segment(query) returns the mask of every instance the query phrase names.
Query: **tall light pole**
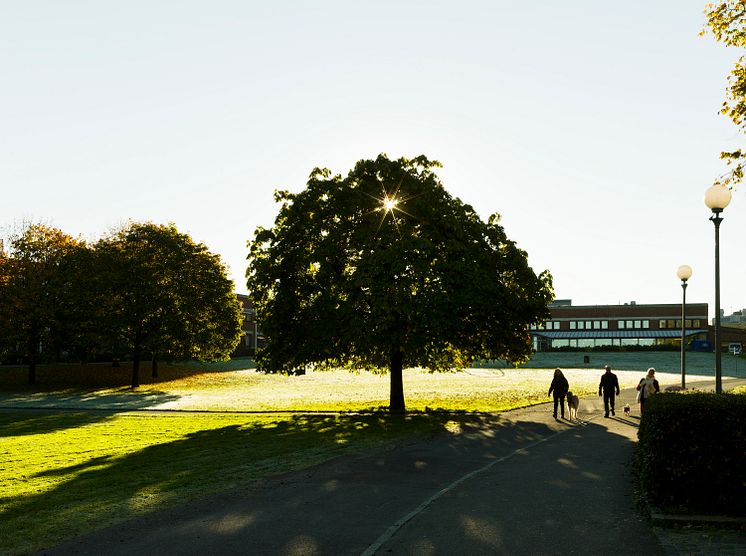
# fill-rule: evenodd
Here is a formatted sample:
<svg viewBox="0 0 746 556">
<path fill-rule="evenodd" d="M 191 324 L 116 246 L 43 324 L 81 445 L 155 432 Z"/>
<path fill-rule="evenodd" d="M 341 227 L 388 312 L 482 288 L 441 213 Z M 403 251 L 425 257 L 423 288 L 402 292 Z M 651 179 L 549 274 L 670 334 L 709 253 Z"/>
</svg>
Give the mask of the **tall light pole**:
<svg viewBox="0 0 746 556">
<path fill-rule="evenodd" d="M 719 229 L 722 218 L 720 215 L 730 202 L 731 198 L 731 193 L 729 189 L 722 185 L 714 185 L 705 191 L 705 197 L 704 201 L 707 207 L 710 208 L 713 214 L 710 218 L 715 227 L 715 323 L 714 327 L 715 359 L 715 389 L 718 394 L 722 393 L 721 341 L 720 338 L 720 280 L 719 257 Z"/>
<path fill-rule="evenodd" d="M 681 356 L 680 360 L 681 380 L 681 388 L 685 390 L 686 355 L 686 294 L 687 280 L 692 276 L 692 270 L 690 266 L 686 265 L 681 265 L 677 270 L 677 275 L 681 282 L 683 294 L 682 303 L 682 312 L 681 323 L 682 327 L 681 336 Z"/>
</svg>

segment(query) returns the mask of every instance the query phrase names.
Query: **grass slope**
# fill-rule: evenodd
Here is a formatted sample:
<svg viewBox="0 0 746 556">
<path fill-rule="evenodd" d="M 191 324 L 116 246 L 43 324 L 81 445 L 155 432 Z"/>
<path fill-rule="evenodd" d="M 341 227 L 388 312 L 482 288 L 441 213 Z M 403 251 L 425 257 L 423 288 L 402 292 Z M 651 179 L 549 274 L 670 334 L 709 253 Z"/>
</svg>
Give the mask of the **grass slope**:
<svg viewBox="0 0 746 556">
<path fill-rule="evenodd" d="M 143 376 L 143 386 L 135 390 L 127 387 L 130 369 L 125 365 L 116 369 L 104 365 L 39 367 L 37 388 L 26 386 L 24 368 L 0 370 L 0 431 L 0 554 L 15 554 L 33 551 L 96 528 L 268 476 L 312 465 L 336 456 L 382 446 L 402 439 L 458 429 L 461 422 L 481 418 L 452 411 L 496 412 L 548 401 L 546 394 L 553 370 L 470 369 L 460 373 L 431 374 L 417 370 L 405 371 L 405 393 L 408 409 L 443 408 L 449 412 L 413 413 L 402 419 L 384 413 L 294 414 L 269 412 L 298 411 L 352 412 L 388 405 L 388 376 L 336 371 L 293 377 L 257 373 L 244 361 L 209 366 L 163 365 L 158 379 Z M 595 394 L 601 370 L 570 369 L 565 373 L 575 394 Z M 641 376 L 639 372 L 618 372 L 623 387 L 635 385 Z M 227 413 L 190 413 L 183 410 L 223 411 Z M 172 409 L 177 413 L 157 412 L 153 409 Z M 68 409 L 40 411 L 42 407 Z M 235 413 L 240 410 L 266 413 Z"/>
</svg>

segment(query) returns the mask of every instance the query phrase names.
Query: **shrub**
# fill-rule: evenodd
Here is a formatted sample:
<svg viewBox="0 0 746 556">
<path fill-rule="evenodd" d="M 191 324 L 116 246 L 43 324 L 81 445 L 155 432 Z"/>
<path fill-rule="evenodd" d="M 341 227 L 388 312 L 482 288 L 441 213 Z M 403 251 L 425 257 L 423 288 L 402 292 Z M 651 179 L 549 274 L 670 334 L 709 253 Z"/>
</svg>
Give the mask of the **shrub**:
<svg viewBox="0 0 746 556">
<path fill-rule="evenodd" d="M 645 411 L 638 434 L 639 439 L 636 462 L 641 485 L 650 502 L 664 511 L 734 515 L 746 515 L 746 396 L 733 394 L 691 393 L 665 393 L 654 396 L 646 402 Z"/>
</svg>

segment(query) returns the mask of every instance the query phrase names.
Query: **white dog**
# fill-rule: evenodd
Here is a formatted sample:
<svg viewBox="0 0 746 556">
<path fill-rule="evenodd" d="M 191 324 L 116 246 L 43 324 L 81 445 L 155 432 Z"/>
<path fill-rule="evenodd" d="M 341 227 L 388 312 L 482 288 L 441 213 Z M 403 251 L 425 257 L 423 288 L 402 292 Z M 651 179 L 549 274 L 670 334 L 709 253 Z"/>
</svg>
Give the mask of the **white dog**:
<svg viewBox="0 0 746 556">
<path fill-rule="evenodd" d="M 568 391 L 567 396 L 567 400 L 569 412 L 569 420 L 573 420 L 573 418 L 577 420 L 577 412 L 579 405 L 579 396 L 575 395 L 570 391 Z"/>
</svg>

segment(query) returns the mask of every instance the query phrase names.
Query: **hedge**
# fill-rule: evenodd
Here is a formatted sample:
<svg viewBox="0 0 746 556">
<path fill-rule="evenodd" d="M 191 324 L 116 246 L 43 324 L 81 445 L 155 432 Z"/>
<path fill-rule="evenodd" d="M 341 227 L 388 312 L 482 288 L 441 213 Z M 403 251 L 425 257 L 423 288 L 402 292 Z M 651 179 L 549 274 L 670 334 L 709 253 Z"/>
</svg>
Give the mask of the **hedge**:
<svg viewBox="0 0 746 556">
<path fill-rule="evenodd" d="M 639 440 L 636 458 L 637 470 L 641 485 L 651 504 L 666 512 L 703 513 L 741 516 L 746 515 L 746 396 L 733 394 L 695 393 L 663 393 L 648 399 L 638 433 Z"/>
</svg>

